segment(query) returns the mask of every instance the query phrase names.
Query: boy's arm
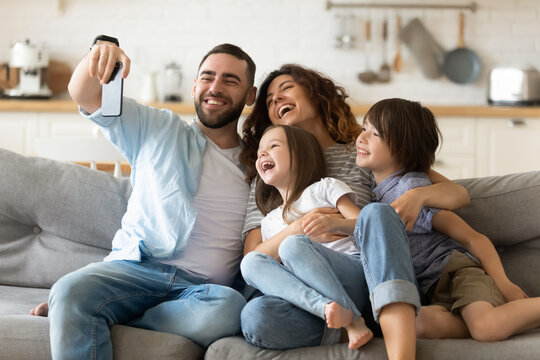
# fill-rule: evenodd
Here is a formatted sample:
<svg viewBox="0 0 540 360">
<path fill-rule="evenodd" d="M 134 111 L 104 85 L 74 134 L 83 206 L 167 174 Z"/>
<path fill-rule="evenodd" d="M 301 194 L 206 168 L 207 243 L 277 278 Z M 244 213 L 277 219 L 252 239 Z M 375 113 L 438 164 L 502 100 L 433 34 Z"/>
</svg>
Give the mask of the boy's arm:
<svg viewBox="0 0 540 360">
<path fill-rule="evenodd" d="M 336 217 L 323 214 L 312 214 L 303 218 L 302 225 L 304 233 L 311 237 L 316 237 L 326 233 L 338 233 L 346 235 L 352 235 L 354 231 L 355 226 L 360 209 L 347 193 L 338 199 L 336 206 L 339 211 L 344 218 Z"/>
<path fill-rule="evenodd" d="M 432 216 L 432 225 L 434 229 L 447 235 L 457 241 L 479 260 L 486 273 L 493 279 L 507 301 L 514 300 L 527 297 L 527 295 L 516 285 L 509 280 L 505 272 L 498 254 L 495 248 L 489 239 L 484 235 L 477 232 L 462 219 L 451 211 L 441 210 Z"/>
<path fill-rule="evenodd" d="M 423 206 L 430 207 L 453 210 L 467 205 L 470 200 L 467 190 L 462 186 L 451 181 L 434 170 L 430 170 L 428 175 L 432 184 L 428 186 L 416 187 L 407 191 L 391 204 L 392 206 L 405 223 L 407 231 L 411 231 L 414 224 Z"/>
</svg>

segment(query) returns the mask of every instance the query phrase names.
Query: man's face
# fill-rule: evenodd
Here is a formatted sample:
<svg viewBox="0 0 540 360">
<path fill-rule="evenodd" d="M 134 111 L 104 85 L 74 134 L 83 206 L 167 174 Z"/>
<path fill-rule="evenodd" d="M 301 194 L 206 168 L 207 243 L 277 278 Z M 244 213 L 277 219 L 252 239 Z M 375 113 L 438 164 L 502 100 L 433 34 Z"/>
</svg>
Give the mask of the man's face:
<svg viewBox="0 0 540 360">
<path fill-rule="evenodd" d="M 246 72 L 247 68 L 247 62 L 231 55 L 221 53 L 210 55 L 201 66 L 192 91 L 197 117 L 201 124 L 208 128 L 217 129 L 221 128 L 238 119 L 243 109 L 246 104 L 251 105 L 255 98 L 256 89 L 248 83 Z"/>
</svg>

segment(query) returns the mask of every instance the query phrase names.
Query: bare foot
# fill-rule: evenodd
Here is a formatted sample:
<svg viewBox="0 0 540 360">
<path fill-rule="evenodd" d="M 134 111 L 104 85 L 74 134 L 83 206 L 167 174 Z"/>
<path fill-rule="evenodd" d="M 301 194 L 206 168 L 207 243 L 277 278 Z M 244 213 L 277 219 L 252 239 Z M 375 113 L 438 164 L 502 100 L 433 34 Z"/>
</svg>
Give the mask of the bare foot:
<svg viewBox="0 0 540 360">
<path fill-rule="evenodd" d="M 343 327 L 345 327 L 352 323 L 353 319 L 353 312 L 349 309 L 342 306 L 336 302 L 332 302 L 325 305 L 324 314 L 325 312 L 326 322 L 328 327 L 337 329 Z"/>
<path fill-rule="evenodd" d="M 35 308 L 30 310 L 30 314 L 36 316 L 40 316 L 47 317 L 48 315 L 48 303 L 41 303 Z"/>
<path fill-rule="evenodd" d="M 347 346 L 351 349 L 357 349 L 364 345 L 368 342 L 373 338 L 373 332 L 367 327 L 363 318 L 359 316 L 359 318 L 350 323 L 350 325 L 346 326 L 347 331 L 349 340 L 349 345 Z"/>
</svg>

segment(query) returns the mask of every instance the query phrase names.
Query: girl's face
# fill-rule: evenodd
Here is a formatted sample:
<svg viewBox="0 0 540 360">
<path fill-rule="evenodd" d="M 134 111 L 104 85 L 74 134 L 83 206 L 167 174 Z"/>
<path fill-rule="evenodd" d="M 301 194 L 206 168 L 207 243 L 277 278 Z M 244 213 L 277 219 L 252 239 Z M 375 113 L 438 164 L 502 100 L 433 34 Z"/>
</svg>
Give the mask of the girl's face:
<svg viewBox="0 0 540 360">
<path fill-rule="evenodd" d="M 288 125 L 300 128 L 309 131 L 316 121 L 320 121 L 320 117 L 315 108 L 312 102 L 307 95 L 305 89 L 299 84 L 294 81 L 291 75 L 284 74 L 277 77 L 269 84 L 266 101 L 269 117 L 273 125 Z"/>
<path fill-rule="evenodd" d="M 364 120 L 362 131 L 356 141 L 356 148 L 357 152 L 356 163 L 358 166 L 366 168 L 372 171 L 376 181 L 378 183 L 388 176 L 397 171 L 394 159 L 387 144 L 379 135 L 377 130 L 368 120 Z"/>
<path fill-rule="evenodd" d="M 271 185 L 277 188 L 282 195 L 287 191 L 290 182 L 292 178 L 291 167 L 291 161 L 289 153 L 289 148 L 284 128 L 273 128 L 264 134 L 259 143 L 257 154 L 256 168 L 258 173 L 261 178 L 267 185 Z"/>
</svg>

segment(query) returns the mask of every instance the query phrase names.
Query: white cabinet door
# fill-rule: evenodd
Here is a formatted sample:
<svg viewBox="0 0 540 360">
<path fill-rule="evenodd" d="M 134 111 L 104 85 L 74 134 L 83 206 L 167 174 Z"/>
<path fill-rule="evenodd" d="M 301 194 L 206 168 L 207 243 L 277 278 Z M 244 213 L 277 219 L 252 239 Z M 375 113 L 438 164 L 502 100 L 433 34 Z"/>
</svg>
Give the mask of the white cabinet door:
<svg viewBox="0 0 540 360">
<path fill-rule="evenodd" d="M 40 113 L 39 116 L 41 130 L 39 136 L 44 137 L 85 136 L 93 136 L 93 133 L 97 125 L 78 113 Z"/>
<path fill-rule="evenodd" d="M 8 112 L 0 112 L 0 147 L 8 150 L 22 154 L 33 154 L 33 144 L 38 132 L 38 116 L 34 113 Z"/>
<path fill-rule="evenodd" d="M 477 162 L 478 176 L 488 176 L 501 175 L 518 172 L 523 172 L 535 170 L 540 170 L 540 119 L 517 119 L 513 120 L 505 119 L 478 119 Z"/>
<path fill-rule="evenodd" d="M 433 168 L 438 172 L 450 179 L 470 178 L 475 176 L 475 152 L 476 130 L 476 120 L 467 118 L 439 118 L 437 121 L 442 134 L 443 139 L 436 155 L 436 159 Z"/>
</svg>

